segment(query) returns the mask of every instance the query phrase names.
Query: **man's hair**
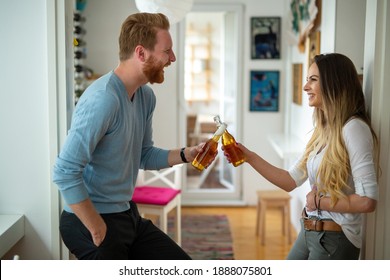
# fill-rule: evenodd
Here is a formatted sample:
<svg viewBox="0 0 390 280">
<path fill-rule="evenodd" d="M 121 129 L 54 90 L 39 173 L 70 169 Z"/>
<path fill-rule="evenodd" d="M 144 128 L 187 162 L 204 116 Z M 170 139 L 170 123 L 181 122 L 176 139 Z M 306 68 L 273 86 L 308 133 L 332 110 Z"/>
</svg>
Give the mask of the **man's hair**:
<svg viewBox="0 0 390 280">
<path fill-rule="evenodd" d="M 149 50 L 153 50 L 155 45 L 157 41 L 156 36 L 158 30 L 161 29 L 165 30 L 169 30 L 170 26 L 168 18 L 164 15 L 160 13 L 138 13 L 128 16 L 127 18 L 123 23 L 121 29 L 119 39 L 119 58 L 121 62 L 131 57 L 137 45 L 141 45 L 145 48 Z"/>
</svg>

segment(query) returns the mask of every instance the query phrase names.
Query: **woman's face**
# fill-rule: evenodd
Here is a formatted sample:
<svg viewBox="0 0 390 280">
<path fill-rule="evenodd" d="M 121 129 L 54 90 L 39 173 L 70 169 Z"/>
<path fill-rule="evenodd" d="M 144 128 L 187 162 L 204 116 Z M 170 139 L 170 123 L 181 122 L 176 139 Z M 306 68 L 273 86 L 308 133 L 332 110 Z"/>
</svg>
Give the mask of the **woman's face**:
<svg viewBox="0 0 390 280">
<path fill-rule="evenodd" d="M 307 81 L 303 88 L 304 91 L 308 94 L 309 102 L 309 106 L 314 107 L 321 108 L 322 106 L 322 93 L 320 88 L 320 84 L 319 77 L 320 77 L 318 68 L 316 63 L 312 63 L 308 71 L 308 75 L 306 79 Z"/>
</svg>

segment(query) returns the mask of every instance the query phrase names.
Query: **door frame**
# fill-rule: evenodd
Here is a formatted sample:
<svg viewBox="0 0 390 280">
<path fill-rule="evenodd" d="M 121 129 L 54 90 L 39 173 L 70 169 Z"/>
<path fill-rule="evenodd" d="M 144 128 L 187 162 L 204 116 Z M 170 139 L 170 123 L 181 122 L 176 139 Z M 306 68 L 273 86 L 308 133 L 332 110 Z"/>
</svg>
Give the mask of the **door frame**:
<svg viewBox="0 0 390 280">
<path fill-rule="evenodd" d="M 234 190 L 224 189 L 213 189 L 213 191 L 206 189 L 194 191 L 187 191 L 185 187 L 182 188 L 182 205 L 244 205 L 242 192 L 242 169 L 237 168 L 233 177 L 235 185 Z M 244 9 L 242 4 L 224 4 L 211 2 L 209 3 L 195 3 L 192 9 L 193 12 L 234 12 L 236 15 L 236 20 L 235 29 L 237 46 L 236 47 L 235 61 L 237 66 L 236 71 L 237 75 L 243 71 L 242 59 L 243 47 L 239 42 L 243 42 L 243 34 L 239 31 L 244 29 L 243 20 Z M 178 65 L 178 87 L 179 111 L 178 109 L 179 131 L 180 136 L 179 143 L 186 144 L 186 118 L 181 117 L 186 115 L 186 109 L 184 94 L 184 77 L 185 33 L 185 19 L 178 24 L 178 61 L 182 61 Z M 235 136 L 240 139 L 242 134 L 242 98 L 237 98 L 239 92 L 242 92 L 242 79 L 237 78 L 236 89 L 236 134 Z M 183 174 L 183 182 L 186 182 L 186 174 Z"/>
<path fill-rule="evenodd" d="M 58 154 L 65 140 L 70 125 L 70 121 L 74 106 L 73 89 L 73 56 L 73 49 L 70 47 L 73 43 L 73 13 L 75 5 L 75 0 L 47 0 L 47 15 L 48 29 L 47 33 L 48 59 L 48 88 L 50 93 L 49 100 L 49 113 L 51 117 L 49 120 L 50 138 L 50 165 L 53 167 Z M 69 260 L 70 255 L 69 251 L 62 241 L 59 230 L 59 222 L 61 213 L 63 209 L 63 201 L 56 185 L 51 181 L 51 210 L 52 216 L 51 220 L 52 242 L 52 255 L 53 259 Z"/>
</svg>

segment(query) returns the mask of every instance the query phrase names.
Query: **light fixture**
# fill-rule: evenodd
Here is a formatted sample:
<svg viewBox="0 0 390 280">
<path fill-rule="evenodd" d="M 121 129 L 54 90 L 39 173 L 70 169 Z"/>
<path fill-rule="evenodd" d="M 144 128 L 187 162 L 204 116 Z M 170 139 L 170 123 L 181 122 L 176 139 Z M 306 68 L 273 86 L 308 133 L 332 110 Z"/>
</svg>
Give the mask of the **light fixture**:
<svg viewBox="0 0 390 280">
<path fill-rule="evenodd" d="M 193 0 L 135 0 L 136 5 L 138 10 L 141 12 L 157 13 L 161 13 L 167 16 L 170 22 L 170 24 L 174 24 L 182 20 L 185 16 L 192 8 L 193 4 Z"/>
</svg>

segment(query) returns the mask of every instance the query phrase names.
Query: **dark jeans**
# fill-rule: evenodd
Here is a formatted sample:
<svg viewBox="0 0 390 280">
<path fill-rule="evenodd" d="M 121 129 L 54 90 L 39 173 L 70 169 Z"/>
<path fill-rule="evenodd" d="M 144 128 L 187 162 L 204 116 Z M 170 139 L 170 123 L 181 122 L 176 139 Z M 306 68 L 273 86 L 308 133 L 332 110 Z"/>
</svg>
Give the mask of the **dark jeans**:
<svg viewBox="0 0 390 280">
<path fill-rule="evenodd" d="M 121 213 L 101 214 L 107 226 L 107 231 L 106 236 L 101 245 L 98 247 L 94 245 L 91 235 L 87 228 L 82 224 L 75 214 L 63 211 L 60 221 L 60 231 L 63 241 L 70 251 L 77 259 L 94 260 L 117 260 L 121 259 L 148 260 L 187 260 L 191 259 L 188 254 L 183 251 L 178 244 L 157 227 L 149 220 L 140 217 L 136 204 L 132 202 L 130 204 L 130 210 Z"/>
</svg>

